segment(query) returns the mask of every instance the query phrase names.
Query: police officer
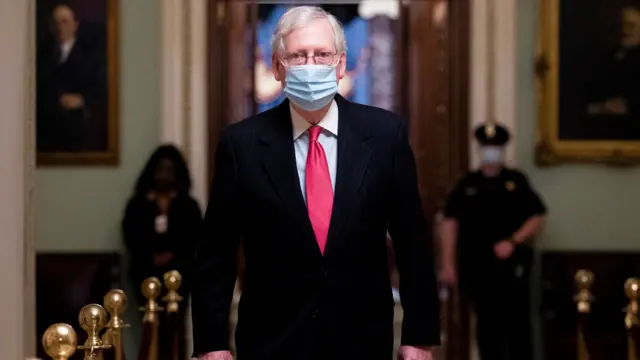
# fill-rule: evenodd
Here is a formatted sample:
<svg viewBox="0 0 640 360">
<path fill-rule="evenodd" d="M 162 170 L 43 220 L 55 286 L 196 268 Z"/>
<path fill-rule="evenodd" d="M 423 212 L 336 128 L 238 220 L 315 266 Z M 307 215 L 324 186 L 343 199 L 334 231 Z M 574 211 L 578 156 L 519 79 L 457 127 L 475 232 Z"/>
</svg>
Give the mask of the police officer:
<svg viewBox="0 0 640 360">
<path fill-rule="evenodd" d="M 510 138 L 507 129 L 497 124 L 486 124 L 476 129 L 475 136 L 480 144 L 481 162 L 480 169 L 467 173 L 457 184 L 449 196 L 444 211 L 444 220 L 441 227 L 442 255 L 441 282 L 453 286 L 458 280 L 462 295 L 470 301 L 477 318 L 477 341 L 481 360 L 528 360 L 532 358 L 529 278 L 533 254 L 531 242 L 541 226 L 546 209 L 540 198 L 532 188 L 523 173 L 506 167 L 504 161 L 505 154 L 504 147 Z"/>
</svg>

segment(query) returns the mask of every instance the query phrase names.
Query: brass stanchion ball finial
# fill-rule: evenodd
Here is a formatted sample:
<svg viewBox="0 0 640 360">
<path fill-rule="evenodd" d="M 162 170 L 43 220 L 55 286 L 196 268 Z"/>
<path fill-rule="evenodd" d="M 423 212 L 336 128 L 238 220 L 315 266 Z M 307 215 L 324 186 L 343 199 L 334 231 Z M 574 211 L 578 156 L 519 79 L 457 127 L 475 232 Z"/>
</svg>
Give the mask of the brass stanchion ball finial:
<svg viewBox="0 0 640 360">
<path fill-rule="evenodd" d="M 75 353 L 77 345 L 77 335 L 72 326 L 62 323 L 57 323 L 48 327 L 42 338 L 42 344 L 44 349 L 48 356 L 55 360 L 67 360 Z"/>
<path fill-rule="evenodd" d="M 640 308 L 638 301 L 640 297 L 640 279 L 634 278 L 630 278 L 626 280 L 624 287 L 625 289 L 625 293 L 629 300 L 629 303 L 626 309 L 625 324 L 626 328 L 630 329 L 635 326 L 639 326 L 639 321 L 638 316 Z"/>
<path fill-rule="evenodd" d="M 181 285 L 182 278 L 180 273 L 176 270 L 172 270 L 164 274 L 164 280 L 165 286 L 168 290 L 167 295 L 163 298 L 167 303 L 167 312 L 172 313 L 178 312 L 179 308 L 179 302 L 183 300 L 183 298 L 177 292 Z"/>
<path fill-rule="evenodd" d="M 590 313 L 590 308 L 591 302 L 593 301 L 593 297 L 590 290 L 594 282 L 594 274 L 588 270 L 582 269 L 577 271 L 574 278 L 578 292 L 575 296 L 574 299 L 577 303 L 578 312 L 583 313 Z"/>
<path fill-rule="evenodd" d="M 83 307 L 80 312 L 78 319 L 81 327 L 88 333 L 98 333 L 106 326 L 107 322 L 107 312 L 101 305 L 97 304 L 90 304 Z"/>
<path fill-rule="evenodd" d="M 106 310 L 110 315 L 110 319 L 107 325 L 108 328 L 115 329 L 121 328 L 126 326 L 121 316 L 125 310 L 127 306 L 127 297 L 123 290 L 119 289 L 113 289 L 106 294 L 104 298 L 104 306 Z"/>
<path fill-rule="evenodd" d="M 161 289 L 161 285 L 159 280 L 155 277 L 151 277 L 144 280 L 142 284 L 141 289 L 143 295 L 147 300 L 151 300 L 151 299 L 155 300 L 160 295 Z"/>
<path fill-rule="evenodd" d="M 161 284 L 158 278 L 154 277 L 151 277 L 144 280 L 141 286 L 141 291 L 143 295 L 147 300 L 146 306 L 140 309 L 146 312 L 143 319 L 144 322 L 152 322 L 156 321 L 156 313 L 162 310 L 162 309 L 157 302 L 157 298 L 160 296 L 161 290 Z"/>
<path fill-rule="evenodd" d="M 640 297 L 640 280 L 636 278 L 629 278 L 625 283 L 625 293 L 627 297 L 631 300 L 638 300 Z"/>
<path fill-rule="evenodd" d="M 85 359 L 92 359 L 95 357 L 100 358 L 103 350 L 111 348 L 112 346 L 103 344 L 100 333 L 105 327 L 107 323 L 107 312 L 100 304 L 90 304 L 83 307 L 80 312 L 78 317 L 80 325 L 87 334 L 87 339 L 83 346 L 77 348 L 85 351 Z"/>
</svg>

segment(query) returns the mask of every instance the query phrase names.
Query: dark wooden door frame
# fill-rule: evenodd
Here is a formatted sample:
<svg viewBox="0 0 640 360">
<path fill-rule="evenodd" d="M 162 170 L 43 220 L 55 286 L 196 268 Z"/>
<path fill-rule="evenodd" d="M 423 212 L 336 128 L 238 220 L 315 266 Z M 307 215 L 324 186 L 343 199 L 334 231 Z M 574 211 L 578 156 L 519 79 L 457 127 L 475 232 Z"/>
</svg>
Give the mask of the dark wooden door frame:
<svg viewBox="0 0 640 360">
<path fill-rule="evenodd" d="M 440 211 L 449 188 L 461 174 L 469 169 L 469 98 L 470 0 L 400 0 L 402 4 L 399 26 L 398 68 L 396 85 L 398 100 L 398 110 L 409 120 L 410 139 L 415 155 L 424 208 L 430 219 L 434 219 L 436 213 Z M 209 175 L 213 175 L 213 158 L 222 128 L 228 124 L 241 119 L 241 107 L 246 106 L 244 81 L 236 81 L 249 71 L 244 63 L 245 49 L 244 31 L 249 8 L 245 2 L 230 0 L 210 0 L 209 5 L 208 52 L 209 130 Z M 469 360 L 469 318 L 467 308 L 457 300 L 449 303 L 444 314 L 447 331 L 447 359 Z M 444 21 L 435 22 L 434 11 L 439 6 L 446 6 Z M 452 299 L 456 300 L 460 297 L 454 289 Z"/>
<path fill-rule="evenodd" d="M 411 143 L 415 156 L 424 209 L 430 220 L 435 221 L 436 214 L 441 211 L 449 189 L 459 176 L 469 169 L 469 92 L 470 0 L 442 0 L 405 2 L 403 9 L 404 50 L 402 76 L 404 83 L 401 89 L 405 107 L 403 111 L 409 122 Z M 468 307 L 461 301 L 457 289 L 453 289 L 443 309 L 444 330 L 447 337 L 445 345 L 447 359 L 468 360 L 470 344 Z"/>
</svg>

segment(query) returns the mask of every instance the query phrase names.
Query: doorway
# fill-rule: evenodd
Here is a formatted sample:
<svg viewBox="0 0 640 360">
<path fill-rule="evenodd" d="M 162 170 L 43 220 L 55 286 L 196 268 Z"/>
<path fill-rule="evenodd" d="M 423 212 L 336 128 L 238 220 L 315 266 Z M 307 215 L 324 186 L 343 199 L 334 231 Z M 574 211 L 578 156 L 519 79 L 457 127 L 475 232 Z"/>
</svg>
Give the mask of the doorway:
<svg viewBox="0 0 640 360">
<path fill-rule="evenodd" d="M 350 78 L 340 86 L 340 93 L 350 100 L 392 110 L 404 116 L 409 125 L 411 144 L 415 155 L 423 206 L 433 225 L 450 187 L 458 176 L 468 170 L 469 114 L 469 0 L 453 0 L 414 1 L 406 0 L 354 0 L 317 2 L 318 6 L 335 15 L 344 27 L 348 46 L 347 69 Z M 209 153 L 214 154 L 221 131 L 225 126 L 278 104 L 284 98 L 281 89 L 270 74 L 270 39 L 278 18 L 291 6 L 291 1 L 251 1 L 213 0 L 209 3 L 208 55 L 209 59 Z M 459 300 L 454 288 L 443 301 L 443 346 L 447 359 L 464 360 L 469 358 L 468 310 Z M 208 170 L 212 176 L 213 163 Z"/>
</svg>

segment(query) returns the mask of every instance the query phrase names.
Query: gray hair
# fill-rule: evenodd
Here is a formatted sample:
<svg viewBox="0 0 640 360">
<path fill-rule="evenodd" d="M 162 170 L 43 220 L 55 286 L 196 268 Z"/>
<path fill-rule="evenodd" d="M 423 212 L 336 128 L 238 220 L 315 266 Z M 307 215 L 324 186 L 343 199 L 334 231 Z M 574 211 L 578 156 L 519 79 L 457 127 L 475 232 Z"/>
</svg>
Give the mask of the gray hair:
<svg viewBox="0 0 640 360">
<path fill-rule="evenodd" d="M 294 31 L 310 23 L 315 20 L 323 19 L 327 19 L 334 33 L 335 47 L 338 53 L 346 52 L 347 48 L 344 31 L 341 24 L 338 21 L 335 16 L 316 6 L 300 6 L 289 9 L 279 20 L 271 40 L 272 50 L 275 53 L 281 54 L 285 51 L 284 38 Z"/>
</svg>

